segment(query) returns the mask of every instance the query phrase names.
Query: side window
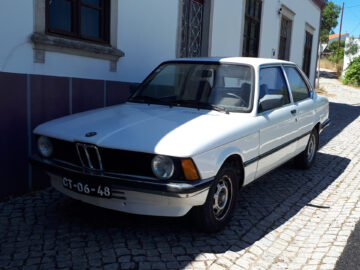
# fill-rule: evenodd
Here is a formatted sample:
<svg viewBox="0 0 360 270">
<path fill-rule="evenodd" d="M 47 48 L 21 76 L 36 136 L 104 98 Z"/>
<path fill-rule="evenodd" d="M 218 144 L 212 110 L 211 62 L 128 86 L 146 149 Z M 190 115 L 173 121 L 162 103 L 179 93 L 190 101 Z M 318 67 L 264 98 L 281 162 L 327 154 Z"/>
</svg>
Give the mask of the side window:
<svg viewBox="0 0 360 270">
<path fill-rule="evenodd" d="M 296 68 L 287 66 L 289 67 L 285 67 L 285 71 L 289 82 L 294 102 L 297 102 L 305 99 L 309 97 L 309 90 L 304 80 L 299 73 Z"/>
<path fill-rule="evenodd" d="M 280 67 L 271 67 L 269 68 L 264 68 L 260 70 L 260 79 L 259 83 L 260 87 L 259 92 L 259 112 L 261 112 L 277 108 L 290 103 L 290 100 L 288 91 L 284 76 Z"/>
</svg>

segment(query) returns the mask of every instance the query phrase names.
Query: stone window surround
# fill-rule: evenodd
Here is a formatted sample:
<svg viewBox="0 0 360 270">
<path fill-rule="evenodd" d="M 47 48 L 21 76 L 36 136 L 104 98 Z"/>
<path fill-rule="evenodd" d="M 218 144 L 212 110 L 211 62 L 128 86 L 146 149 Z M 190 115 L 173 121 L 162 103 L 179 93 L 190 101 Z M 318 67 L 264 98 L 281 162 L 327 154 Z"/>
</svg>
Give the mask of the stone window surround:
<svg viewBox="0 0 360 270">
<path fill-rule="evenodd" d="M 291 59 L 291 50 L 292 36 L 294 20 L 296 13 L 294 12 L 286 6 L 282 4 L 279 11 L 280 19 L 279 30 L 280 28 L 279 37 L 281 34 L 281 25 L 283 17 L 288 20 L 292 22 L 291 28 L 290 31 L 290 39 L 288 44 L 287 45 L 289 46 L 288 50 L 289 59 Z M 279 38 L 278 53 L 278 57 L 279 59 L 280 51 L 280 40 Z"/>
<path fill-rule="evenodd" d="M 204 11 L 203 36 L 201 54 L 202 57 L 207 57 L 211 55 L 212 28 L 213 24 L 213 14 L 214 0 L 208 0 L 210 1 L 205 1 L 204 7 Z M 177 32 L 176 53 L 176 57 L 179 58 L 180 57 L 181 45 L 182 19 L 183 8 L 183 2 L 186 0 L 178 0 L 178 14 L 177 25 L 178 23 Z"/>
<path fill-rule="evenodd" d="M 46 0 L 34 0 L 34 32 L 31 36 L 31 42 L 33 43 L 34 59 L 34 63 L 45 63 L 45 54 L 47 51 L 64 53 L 69 54 L 94 58 L 100 59 L 109 60 L 109 71 L 116 72 L 118 59 L 126 54 L 117 48 L 118 12 L 118 0 L 111 0 L 111 5 L 110 14 L 111 18 L 110 25 L 110 45 L 104 45 L 102 44 L 52 35 L 46 34 Z"/>
<path fill-rule="evenodd" d="M 309 32 L 310 34 L 314 35 L 316 28 L 315 30 L 315 26 L 314 28 L 310 23 L 306 22 L 305 25 L 305 31 Z"/>
<path fill-rule="evenodd" d="M 281 9 L 280 14 L 290 20 L 293 21 L 296 14 L 295 12 L 294 12 L 286 6 L 285 5 L 281 5 Z"/>
</svg>

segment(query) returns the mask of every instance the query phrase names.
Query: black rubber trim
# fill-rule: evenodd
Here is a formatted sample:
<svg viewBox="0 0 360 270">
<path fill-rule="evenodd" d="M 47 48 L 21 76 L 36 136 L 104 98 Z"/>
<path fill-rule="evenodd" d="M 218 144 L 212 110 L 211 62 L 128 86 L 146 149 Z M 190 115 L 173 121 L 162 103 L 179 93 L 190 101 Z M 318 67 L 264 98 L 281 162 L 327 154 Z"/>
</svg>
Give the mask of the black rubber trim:
<svg viewBox="0 0 360 270">
<path fill-rule="evenodd" d="M 78 167 L 62 164 L 36 156 L 29 158 L 30 163 L 35 166 L 39 167 L 50 173 L 64 177 L 67 177 L 71 179 L 86 179 L 87 182 L 92 183 L 99 184 L 99 183 L 111 185 L 113 189 L 138 191 L 147 193 L 158 194 L 169 196 L 186 195 L 202 191 L 209 188 L 212 184 L 214 180 L 214 177 L 208 179 L 192 181 L 177 181 L 173 180 L 169 181 L 163 181 L 156 179 L 142 179 L 140 177 L 125 175 L 104 173 L 104 172 L 92 171 Z"/>
<path fill-rule="evenodd" d="M 331 120 L 329 117 L 328 119 L 324 121 L 321 125 L 321 130 L 325 128 L 331 124 Z"/>
<path fill-rule="evenodd" d="M 244 163 L 244 167 L 248 166 L 253 163 L 274 153 L 297 141 L 310 134 L 312 132 L 310 131 L 302 135 L 279 146 L 274 148 L 271 150 L 256 157 L 245 162 Z"/>
</svg>

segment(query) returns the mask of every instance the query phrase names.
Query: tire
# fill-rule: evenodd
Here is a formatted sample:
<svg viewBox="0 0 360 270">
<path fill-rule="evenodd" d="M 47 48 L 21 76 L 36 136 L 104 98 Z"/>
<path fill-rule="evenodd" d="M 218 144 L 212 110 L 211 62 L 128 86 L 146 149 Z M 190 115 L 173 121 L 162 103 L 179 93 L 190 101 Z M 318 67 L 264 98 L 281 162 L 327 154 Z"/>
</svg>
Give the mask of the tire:
<svg viewBox="0 0 360 270">
<path fill-rule="evenodd" d="M 318 148 L 319 140 L 319 134 L 316 128 L 314 128 L 310 134 L 310 136 L 306 149 L 301 153 L 297 156 L 295 158 L 295 164 L 297 168 L 302 169 L 309 169 L 313 164 L 315 160 Z"/>
<path fill-rule="evenodd" d="M 235 168 L 229 164 L 225 164 L 219 171 L 212 186 L 209 191 L 207 199 L 204 205 L 195 207 L 192 212 L 193 216 L 199 229 L 206 232 L 216 232 L 224 228 L 224 227 L 230 220 L 233 215 L 237 196 L 239 189 L 239 177 Z"/>
</svg>

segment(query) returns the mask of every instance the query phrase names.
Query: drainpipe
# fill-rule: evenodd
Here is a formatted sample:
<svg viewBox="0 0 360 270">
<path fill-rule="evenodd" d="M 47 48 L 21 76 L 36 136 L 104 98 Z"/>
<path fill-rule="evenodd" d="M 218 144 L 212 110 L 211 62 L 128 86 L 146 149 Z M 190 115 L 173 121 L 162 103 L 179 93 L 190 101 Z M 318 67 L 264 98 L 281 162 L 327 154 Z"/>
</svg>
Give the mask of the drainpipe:
<svg viewBox="0 0 360 270">
<path fill-rule="evenodd" d="M 317 49 L 318 47 L 317 53 L 318 65 L 318 69 L 314 78 L 314 86 L 316 89 L 316 79 L 317 77 L 318 83 L 317 87 L 320 88 L 320 56 L 321 58 L 320 49 L 320 41 L 321 27 L 321 23 L 323 11 L 323 8 L 319 8 L 321 9 L 320 19 L 319 21 L 318 38 L 318 44 Z M 316 70 L 316 65 L 315 67 L 315 72 Z"/>
</svg>

